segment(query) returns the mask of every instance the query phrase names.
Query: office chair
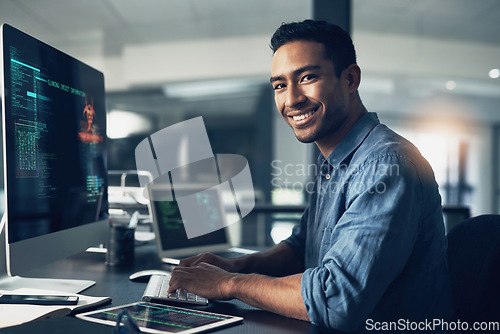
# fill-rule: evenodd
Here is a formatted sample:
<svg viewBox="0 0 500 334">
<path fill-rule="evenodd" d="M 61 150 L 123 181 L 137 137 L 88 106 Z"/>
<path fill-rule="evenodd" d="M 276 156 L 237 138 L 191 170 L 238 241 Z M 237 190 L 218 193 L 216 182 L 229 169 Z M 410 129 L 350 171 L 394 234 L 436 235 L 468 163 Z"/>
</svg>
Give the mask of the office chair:
<svg viewBox="0 0 500 334">
<path fill-rule="evenodd" d="M 451 284 L 456 318 L 467 322 L 480 321 L 498 321 L 500 317 L 500 215 L 481 215 L 463 221 L 454 227 L 448 234 L 448 261 L 451 279 Z"/>
</svg>

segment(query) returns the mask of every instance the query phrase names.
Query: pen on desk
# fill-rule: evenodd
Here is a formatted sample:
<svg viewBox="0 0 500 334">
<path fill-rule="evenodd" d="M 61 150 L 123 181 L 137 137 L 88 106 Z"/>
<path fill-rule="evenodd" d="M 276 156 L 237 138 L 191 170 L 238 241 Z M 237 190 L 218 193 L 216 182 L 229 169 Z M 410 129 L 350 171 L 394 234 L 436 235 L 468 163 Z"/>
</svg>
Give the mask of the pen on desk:
<svg viewBox="0 0 500 334">
<path fill-rule="evenodd" d="M 135 211 L 131 217 L 128 228 L 129 227 L 131 229 L 135 228 L 138 222 L 139 212 L 137 211 Z"/>
</svg>

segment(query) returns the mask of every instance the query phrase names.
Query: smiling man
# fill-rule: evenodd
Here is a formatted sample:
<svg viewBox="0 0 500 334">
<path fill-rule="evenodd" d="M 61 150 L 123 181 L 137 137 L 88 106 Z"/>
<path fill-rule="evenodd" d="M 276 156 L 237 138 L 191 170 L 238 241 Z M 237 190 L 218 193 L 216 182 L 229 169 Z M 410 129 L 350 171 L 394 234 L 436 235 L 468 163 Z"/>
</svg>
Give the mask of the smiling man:
<svg viewBox="0 0 500 334">
<path fill-rule="evenodd" d="M 310 195 L 308 207 L 291 237 L 266 251 L 235 259 L 223 259 L 211 254 L 203 254 L 183 260 L 173 272 L 169 292 L 181 287 L 208 298 L 222 300 L 236 298 L 254 306 L 290 317 L 309 321 L 322 328 L 347 332 L 357 332 L 376 329 L 379 324 L 386 325 L 448 319 L 451 314 L 451 301 L 441 200 L 431 167 L 413 145 L 380 123 L 376 114 L 367 112 L 358 94 L 362 73 L 356 62 L 355 52 L 350 36 L 337 26 L 321 21 L 307 20 L 281 25 L 272 37 L 271 44 L 274 54 L 271 67 L 271 79 L 279 112 L 301 142 L 316 144 L 321 153 L 318 159 L 320 173 L 316 176 L 315 191 Z"/>
</svg>

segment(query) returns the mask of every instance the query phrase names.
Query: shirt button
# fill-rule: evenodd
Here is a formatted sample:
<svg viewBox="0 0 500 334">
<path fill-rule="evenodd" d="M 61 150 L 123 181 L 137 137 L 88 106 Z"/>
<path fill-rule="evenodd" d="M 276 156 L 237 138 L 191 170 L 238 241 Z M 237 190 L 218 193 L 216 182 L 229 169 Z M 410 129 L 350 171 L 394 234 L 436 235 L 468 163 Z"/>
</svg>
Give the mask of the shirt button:
<svg viewBox="0 0 500 334">
<path fill-rule="evenodd" d="M 331 176 L 329 175 L 331 174 L 326 174 L 325 177 L 328 181 L 329 180 Z"/>
</svg>

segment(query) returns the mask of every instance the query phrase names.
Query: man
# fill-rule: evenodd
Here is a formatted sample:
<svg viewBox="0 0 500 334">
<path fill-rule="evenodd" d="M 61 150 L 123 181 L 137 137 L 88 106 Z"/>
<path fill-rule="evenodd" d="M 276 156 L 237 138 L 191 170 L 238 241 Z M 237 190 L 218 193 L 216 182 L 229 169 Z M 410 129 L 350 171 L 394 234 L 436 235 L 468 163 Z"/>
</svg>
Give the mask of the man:
<svg viewBox="0 0 500 334">
<path fill-rule="evenodd" d="M 324 22 L 307 20 L 299 23 L 283 24 L 272 37 L 271 44 L 274 53 L 271 69 L 271 82 L 274 88 L 277 108 L 299 140 L 306 143 L 315 142 L 321 153 L 318 162 L 320 170 L 308 208 L 291 237 L 266 251 L 231 260 L 220 258 L 210 254 L 202 254 L 182 261 L 172 274 L 169 291 L 182 288 L 211 299 L 239 299 L 251 305 L 290 317 L 309 321 L 323 328 L 348 332 L 374 329 L 376 324 L 401 320 L 420 321 L 449 318 L 451 310 L 450 288 L 446 262 L 446 248 L 440 196 L 431 168 L 412 144 L 379 123 L 377 116 L 367 111 L 360 99 L 358 92 L 361 76 L 350 36 L 338 27 Z"/>
</svg>

